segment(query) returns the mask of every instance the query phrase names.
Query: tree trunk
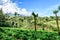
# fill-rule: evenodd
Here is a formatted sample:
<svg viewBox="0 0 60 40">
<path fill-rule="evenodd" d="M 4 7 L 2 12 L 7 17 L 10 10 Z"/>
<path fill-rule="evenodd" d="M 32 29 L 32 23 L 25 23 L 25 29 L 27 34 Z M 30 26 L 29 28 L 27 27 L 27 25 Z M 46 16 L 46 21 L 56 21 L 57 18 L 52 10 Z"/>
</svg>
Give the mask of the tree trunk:
<svg viewBox="0 0 60 40">
<path fill-rule="evenodd" d="M 60 35 L 59 27 L 58 20 L 57 13 L 56 15 L 56 22 L 58 30 L 58 34 Z"/>
<path fill-rule="evenodd" d="M 34 19 L 35 31 L 36 33 L 36 18 L 34 18 Z"/>
<path fill-rule="evenodd" d="M 34 17 L 34 21 L 35 31 L 34 40 L 36 40 L 36 30 L 37 32 L 36 25 L 36 17 Z"/>
</svg>

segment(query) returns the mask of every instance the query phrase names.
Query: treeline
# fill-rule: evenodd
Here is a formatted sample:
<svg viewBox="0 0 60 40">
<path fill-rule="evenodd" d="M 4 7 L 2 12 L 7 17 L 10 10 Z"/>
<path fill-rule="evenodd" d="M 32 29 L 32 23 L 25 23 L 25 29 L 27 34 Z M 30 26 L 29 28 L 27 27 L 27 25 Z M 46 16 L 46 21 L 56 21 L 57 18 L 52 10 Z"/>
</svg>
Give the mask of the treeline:
<svg viewBox="0 0 60 40">
<path fill-rule="evenodd" d="M 33 15 L 33 11 L 31 16 L 22 16 L 16 12 L 15 11 L 14 16 L 9 16 L 9 13 L 3 14 L 2 9 L 0 11 L 0 27 L 24 27 L 33 26 L 34 24 L 34 19 L 35 17 L 34 16 L 35 12 Z M 46 17 L 48 16 L 44 17 L 42 17 L 38 16 L 38 13 L 37 15 L 37 19 L 36 17 L 37 25 L 40 26 L 41 26 L 43 21 L 43 23 L 46 22 L 52 21 L 56 20 L 56 17 L 54 16 Z M 60 16 L 58 16 L 58 20 L 60 20 Z"/>
<path fill-rule="evenodd" d="M 6 14 L 3 14 L 2 9 L 0 10 L 0 27 L 22 27 L 22 26 L 32 26 L 34 24 L 34 18 L 32 14 L 31 16 L 21 16 L 19 14 L 15 12 L 14 14 L 14 16 L 9 16 L 9 14 L 7 13 Z M 41 24 L 41 23 L 38 23 L 42 21 L 45 22 L 45 21 L 53 21 L 53 20 L 56 20 L 56 17 L 55 16 L 50 16 L 50 17 L 48 17 L 46 16 L 46 17 L 39 17 L 39 16 L 37 17 L 37 24 Z M 60 16 L 58 16 L 58 20 L 60 20 Z M 37 14 L 38 15 L 38 14 Z"/>
</svg>

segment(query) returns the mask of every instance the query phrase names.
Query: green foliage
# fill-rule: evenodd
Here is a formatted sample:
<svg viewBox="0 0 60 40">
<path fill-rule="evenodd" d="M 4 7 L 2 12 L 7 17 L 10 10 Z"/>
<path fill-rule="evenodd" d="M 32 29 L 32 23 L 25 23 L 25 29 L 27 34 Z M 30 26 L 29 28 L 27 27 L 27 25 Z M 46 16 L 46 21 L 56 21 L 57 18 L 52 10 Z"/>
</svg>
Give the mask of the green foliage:
<svg viewBox="0 0 60 40">
<path fill-rule="evenodd" d="M 6 21 L 5 15 L 3 13 L 1 8 L 0 13 L 0 27 L 7 26 L 5 27 L 9 26 L 10 28 L 10 26 Z"/>
<path fill-rule="evenodd" d="M 0 40 L 19 40 L 17 39 L 22 40 L 34 40 L 35 36 L 36 38 L 36 40 L 39 40 L 37 39 L 42 40 L 60 40 L 60 36 L 58 36 L 58 34 L 54 32 L 50 32 L 42 31 L 37 31 L 35 35 L 35 32 L 30 30 L 29 31 L 27 30 L 22 30 L 14 29 L 4 28 L 0 28 Z"/>
<path fill-rule="evenodd" d="M 17 16 L 17 12 L 14 13 L 15 17 Z"/>
<path fill-rule="evenodd" d="M 60 6 L 58 6 L 59 11 L 60 10 Z"/>
<path fill-rule="evenodd" d="M 58 13 L 58 10 L 54 10 L 53 12 L 54 14 Z"/>
</svg>

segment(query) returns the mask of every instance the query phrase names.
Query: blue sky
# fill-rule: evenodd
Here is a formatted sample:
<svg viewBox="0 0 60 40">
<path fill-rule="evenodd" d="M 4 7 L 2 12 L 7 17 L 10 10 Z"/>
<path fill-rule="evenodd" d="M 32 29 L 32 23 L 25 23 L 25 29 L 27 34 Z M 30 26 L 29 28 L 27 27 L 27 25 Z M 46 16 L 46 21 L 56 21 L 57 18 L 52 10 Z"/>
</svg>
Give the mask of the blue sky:
<svg viewBox="0 0 60 40">
<path fill-rule="evenodd" d="M 28 15 L 28 14 L 31 15 L 31 14 L 28 13 L 31 13 L 33 10 L 34 12 L 39 14 L 39 16 L 52 16 L 52 15 L 55 15 L 53 14 L 53 10 L 58 9 L 58 7 L 60 5 L 60 0 L 10 0 L 10 3 L 15 3 L 16 4 L 15 6 L 16 6 L 15 8 L 18 8 L 19 9 L 20 8 L 20 10 L 19 11 L 21 11 L 22 10 L 22 12 L 20 13 L 25 14 L 26 13 Z M 60 15 L 59 12 L 58 15 Z M 12 4 L 11 4 L 12 5 Z M 13 6 L 14 6 L 14 5 Z M 14 7 L 13 7 L 14 8 Z"/>
<path fill-rule="evenodd" d="M 17 5 L 21 8 L 26 8 L 27 10 L 32 12 L 33 10 L 36 14 L 37 13 L 41 16 L 47 16 L 54 15 L 53 12 L 53 10 L 57 9 L 60 4 L 60 0 L 17 0 L 15 1 L 16 0 L 11 1 L 17 3 Z M 46 12 L 45 13 L 45 11 L 46 11 Z M 48 12 L 49 12 L 49 13 L 48 14 Z"/>
<path fill-rule="evenodd" d="M 42 0 L 12 0 L 12 2 L 16 2 L 17 3 L 19 7 L 24 8 L 22 7 L 29 9 L 33 9 L 38 8 L 36 9 L 44 8 L 48 8 L 48 7 L 53 5 L 60 4 L 60 0 L 44 0 L 46 1 Z M 20 3 L 21 1 L 21 5 Z"/>
</svg>

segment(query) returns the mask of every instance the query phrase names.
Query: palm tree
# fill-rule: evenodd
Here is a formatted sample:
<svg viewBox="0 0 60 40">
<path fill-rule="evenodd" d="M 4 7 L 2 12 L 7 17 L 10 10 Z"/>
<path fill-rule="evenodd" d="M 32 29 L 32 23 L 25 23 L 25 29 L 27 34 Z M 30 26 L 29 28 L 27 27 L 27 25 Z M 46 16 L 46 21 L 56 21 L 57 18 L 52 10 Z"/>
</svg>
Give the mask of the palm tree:
<svg viewBox="0 0 60 40">
<path fill-rule="evenodd" d="M 36 23 L 37 25 L 36 20 L 38 16 L 38 13 L 37 15 L 33 12 L 32 11 L 33 18 L 34 16 L 34 21 L 35 31 L 37 30 L 36 27 Z"/>
<path fill-rule="evenodd" d="M 58 34 L 60 34 L 59 29 L 58 19 L 57 12 L 58 14 L 58 10 L 54 10 L 53 13 L 55 14 L 56 18 L 56 22 L 58 30 Z"/>
<path fill-rule="evenodd" d="M 58 10 L 60 10 L 60 6 L 59 5 Z"/>
<path fill-rule="evenodd" d="M 60 6 L 58 6 L 58 10 L 60 11 Z M 59 34 L 60 36 L 60 32 L 59 30 Z"/>
<path fill-rule="evenodd" d="M 39 14 L 36 15 L 33 11 L 32 13 L 33 18 L 34 16 L 34 21 L 35 31 L 34 40 L 36 40 L 36 30 L 37 32 L 36 25 L 37 23 L 36 22 L 38 15 Z"/>
</svg>

